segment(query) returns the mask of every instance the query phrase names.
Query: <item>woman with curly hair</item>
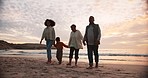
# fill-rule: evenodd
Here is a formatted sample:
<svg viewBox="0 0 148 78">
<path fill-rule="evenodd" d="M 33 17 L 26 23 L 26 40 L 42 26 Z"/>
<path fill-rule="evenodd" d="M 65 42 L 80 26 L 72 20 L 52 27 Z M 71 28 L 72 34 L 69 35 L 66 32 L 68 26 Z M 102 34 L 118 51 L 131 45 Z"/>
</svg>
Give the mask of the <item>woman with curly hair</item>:
<svg viewBox="0 0 148 78">
<path fill-rule="evenodd" d="M 51 54 L 51 49 L 52 45 L 56 44 L 54 43 L 55 41 L 55 31 L 53 27 L 55 26 L 55 22 L 54 21 L 50 19 L 46 19 L 44 23 L 44 24 L 46 27 L 43 32 L 42 35 L 40 43 L 41 44 L 43 39 L 47 40 L 46 41 L 47 54 L 47 58 L 48 58 L 47 64 L 50 64 L 51 62 L 52 57 Z"/>
</svg>

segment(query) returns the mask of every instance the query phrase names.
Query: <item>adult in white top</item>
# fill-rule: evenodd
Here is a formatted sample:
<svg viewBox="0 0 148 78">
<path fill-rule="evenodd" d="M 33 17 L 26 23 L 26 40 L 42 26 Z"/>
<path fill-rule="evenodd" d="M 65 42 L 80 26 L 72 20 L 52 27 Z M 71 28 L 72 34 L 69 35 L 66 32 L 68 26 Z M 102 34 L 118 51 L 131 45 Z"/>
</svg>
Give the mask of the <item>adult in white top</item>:
<svg viewBox="0 0 148 78">
<path fill-rule="evenodd" d="M 80 31 L 78 30 L 76 30 L 76 25 L 72 24 L 74 25 L 71 25 L 71 28 L 72 32 L 71 32 L 68 46 L 70 47 L 69 61 L 70 62 L 66 65 L 71 65 L 71 62 L 73 57 L 73 53 L 75 50 L 75 66 L 77 66 L 77 62 L 79 57 L 78 58 L 79 53 L 79 49 L 83 49 L 82 43 L 83 37 Z"/>
</svg>

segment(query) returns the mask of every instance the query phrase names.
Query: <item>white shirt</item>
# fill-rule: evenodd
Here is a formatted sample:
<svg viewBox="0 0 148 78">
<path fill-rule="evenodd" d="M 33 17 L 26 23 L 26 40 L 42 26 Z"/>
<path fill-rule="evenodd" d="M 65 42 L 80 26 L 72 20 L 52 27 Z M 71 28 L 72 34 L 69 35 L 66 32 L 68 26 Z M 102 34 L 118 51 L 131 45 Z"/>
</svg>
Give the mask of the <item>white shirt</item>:
<svg viewBox="0 0 148 78">
<path fill-rule="evenodd" d="M 43 32 L 42 37 L 42 39 L 46 38 L 45 39 L 55 40 L 55 31 L 53 27 L 46 27 Z"/>
<path fill-rule="evenodd" d="M 92 25 L 88 28 L 87 38 L 88 36 L 88 43 L 86 44 L 90 45 L 94 45 L 94 31 Z"/>
<path fill-rule="evenodd" d="M 69 47 L 74 47 L 76 49 L 82 49 L 83 48 L 82 43 L 83 36 L 82 35 L 80 31 L 78 30 L 75 32 L 71 32 L 69 42 Z"/>
</svg>

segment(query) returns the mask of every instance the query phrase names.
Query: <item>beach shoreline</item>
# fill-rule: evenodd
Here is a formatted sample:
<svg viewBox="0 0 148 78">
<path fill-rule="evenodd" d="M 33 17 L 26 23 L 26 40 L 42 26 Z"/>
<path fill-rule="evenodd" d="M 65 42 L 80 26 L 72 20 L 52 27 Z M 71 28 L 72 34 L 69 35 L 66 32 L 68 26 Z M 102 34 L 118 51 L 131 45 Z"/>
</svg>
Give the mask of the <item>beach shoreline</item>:
<svg viewBox="0 0 148 78">
<path fill-rule="evenodd" d="M 84 62 L 78 62 L 78 67 L 75 67 L 73 62 L 72 65 L 73 66 L 68 67 L 66 64 L 69 62 L 64 60 L 61 65 L 58 65 L 58 64 L 57 60 L 53 60 L 53 64 L 52 65 L 46 64 L 46 60 L 44 58 L 40 58 L 22 57 L 16 57 L 0 56 L 0 69 L 1 73 L 0 74 L 1 78 L 25 78 L 23 77 L 30 78 L 146 78 L 148 77 L 147 72 L 148 74 L 148 66 L 140 65 L 134 65 L 116 64 L 100 64 L 99 67 L 100 68 L 86 69 L 88 67 L 88 63 Z"/>
</svg>

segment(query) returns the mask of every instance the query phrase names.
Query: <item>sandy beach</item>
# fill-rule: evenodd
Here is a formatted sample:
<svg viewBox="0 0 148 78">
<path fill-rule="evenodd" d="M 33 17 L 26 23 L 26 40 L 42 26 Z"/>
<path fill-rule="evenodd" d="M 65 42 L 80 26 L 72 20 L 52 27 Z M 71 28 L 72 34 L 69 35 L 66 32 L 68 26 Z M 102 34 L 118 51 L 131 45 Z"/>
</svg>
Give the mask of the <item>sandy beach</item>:
<svg viewBox="0 0 148 78">
<path fill-rule="evenodd" d="M 67 61 L 63 61 L 61 65 L 58 65 L 58 63 L 56 60 L 52 61 L 52 65 L 46 64 L 46 60 L 41 58 L 22 57 L 5 57 L 1 56 L 0 59 L 0 78 L 147 78 L 148 76 L 148 66 L 140 65 L 128 65 L 110 64 L 100 64 L 98 68 L 89 69 L 85 69 L 88 67 L 88 63 L 82 62 L 78 62 L 78 67 L 75 67 L 73 62 L 72 66 L 67 66 Z"/>
</svg>

